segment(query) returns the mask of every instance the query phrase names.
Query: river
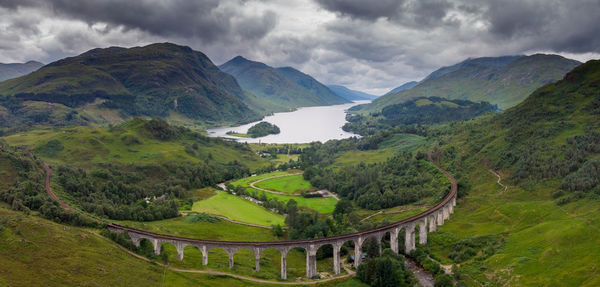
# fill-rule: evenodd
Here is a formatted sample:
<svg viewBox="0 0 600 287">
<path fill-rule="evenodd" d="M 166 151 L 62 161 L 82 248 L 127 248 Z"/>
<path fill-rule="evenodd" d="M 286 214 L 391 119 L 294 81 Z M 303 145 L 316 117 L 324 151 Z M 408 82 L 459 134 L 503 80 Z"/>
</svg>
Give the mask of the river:
<svg viewBox="0 0 600 287">
<path fill-rule="evenodd" d="M 212 128 L 207 130 L 210 137 L 219 137 L 232 138 L 241 142 L 256 143 L 308 143 L 316 141 L 324 142 L 334 139 L 343 139 L 359 135 L 343 131 L 342 127 L 346 122 L 345 118 L 346 110 L 353 106 L 366 103 L 370 101 L 357 101 L 352 103 L 339 105 L 308 107 L 303 107 L 291 112 L 286 112 L 276 113 L 261 120 L 274 124 L 280 128 L 280 133 L 259 138 L 243 138 L 227 135 L 227 132 L 232 131 L 239 133 L 246 133 L 249 128 L 259 122 L 259 121 L 236 127 L 222 127 Z"/>
</svg>

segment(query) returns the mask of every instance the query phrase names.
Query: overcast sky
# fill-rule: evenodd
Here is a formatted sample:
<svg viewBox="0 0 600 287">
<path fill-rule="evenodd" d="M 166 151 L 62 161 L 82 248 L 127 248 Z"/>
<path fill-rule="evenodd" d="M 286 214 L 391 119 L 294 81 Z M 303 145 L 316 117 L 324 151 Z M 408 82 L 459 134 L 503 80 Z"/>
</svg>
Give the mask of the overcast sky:
<svg viewBox="0 0 600 287">
<path fill-rule="evenodd" d="M 230 0 L 174 1 L 152 0 L 0 0 L 0 62 L 19 62 L 37 60 L 48 63 L 66 56 L 76 55 L 96 47 L 121 46 L 129 47 L 167 41 L 189 46 L 208 55 L 218 65 L 237 55 L 276 66 L 293 66 L 328 84 L 339 84 L 379 95 L 407 81 L 420 79 L 441 66 L 450 65 L 470 57 L 541 53 L 555 53 L 582 61 L 600 57 L 600 0 L 380 0 L 286 0 L 276 1 Z"/>
</svg>

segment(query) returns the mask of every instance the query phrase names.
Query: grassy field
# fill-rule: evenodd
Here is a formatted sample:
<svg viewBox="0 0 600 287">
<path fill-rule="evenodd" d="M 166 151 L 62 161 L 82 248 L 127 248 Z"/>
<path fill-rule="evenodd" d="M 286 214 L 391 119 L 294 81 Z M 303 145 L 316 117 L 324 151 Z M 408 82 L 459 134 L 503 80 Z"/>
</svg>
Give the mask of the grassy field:
<svg viewBox="0 0 600 287">
<path fill-rule="evenodd" d="M 316 211 L 320 213 L 330 213 L 334 210 L 337 203 L 336 199 L 332 197 L 326 197 L 306 198 L 299 196 L 289 196 L 277 194 L 266 193 L 268 198 L 276 198 L 281 201 L 286 202 L 293 198 L 297 202 L 299 207 L 305 207 Z"/>
<path fill-rule="evenodd" d="M 255 203 L 249 201 L 234 195 L 229 194 L 223 191 L 217 190 L 215 195 L 207 199 L 194 202 L 192 209 L 193 212 L 202 212 L 212 214 L 221 215 L 234 220 L 256 224 L 268 226 L 276 224 L 284 225 L 284 216 L 272 212 Z"/>
<path fill-rule="evenodd" d="M 438 228 L 439 232 L 431 233 L 428 245 L 432 252 L 446 264 L 452 264 L 449 256 L 453 243 L 470 236 L 491 235 L 503 236 L 506 240 L 504 247 L 495 254 L 482 262 L 471 260 L 461 263 L 462 272 L 469 274 L 466 280 L 469 286 L 479 286 L 483 284 L 526 286 L 600 286 L 600 249 L 596 248 L 600 245 L 600 203 L 596 200 L 582 200 L 557 207 L 550 194 L 555 190 L 556 182 L 544 182 L 530 190 L 514 187 L 509 188 L 507 192 L 500 194 L 502 188 L 496 184 L 497 178 L 487 171 L 483 165 L 479 170 L 474 171 L 472 178 L 476 184 L 468 197 L 460 200 L 450 220 L 443 226 Z"/>
<path fill-rule="evenodd" d="M 9 210 L 4 205 L 0 205 L 0 240 L 4 243 L 0 245 L 0 286 L 39 286 L 43 281 L 43 286 L 264 286 L 264 283 L 255 283 L 229 277 L 205 274 L 176 272 L 132 256 L 124 251 L 111 241 L 97 234 L 97 230 L 91 230 L 58 224 L 35 216 Z M 257 273 L 250 270 L 254 263 L 248 250 L 240 250 L 235 256 L 236 266 L 233 271 L 237 274 L 244 274 L 273 280 L 279 273 L 279 252 L 268 249 L 261 263 L 263 271 Z M 184 261 L 180 262 L 176 259 L 174 247 L 166 243 L 162 248 L 169 256 L 170 265 L 177 267 L 192 267 L 196 269 L 207 269 L 201 266 L 197 266 L 201 259 L 198 255 L 199 251 L 187 247 Z M 291 281 L 304 274 L 305 255 L 301 251 L 293 250 L 288 254 L 288 275 Z M 209 268 L 230 272 L 226 265 L 227 255 L 222 249 L 212 250 L 209 256 Z M 333 286 L 346 280 L 338 280 L 317 286 Z"/>
<path fill-rule="evenodd" d="M 348 165 L 355 165 L 362 162 L 368 164 L 382 162 L 393 156 L 395 153 L 406 151 L 411 152 L 423 146 L 428 146 L 432 143 L 424 137 L 411 134 L 395 134 L 381 142 L 376 150 L 372 150 L 360 151 L 356 150 L 344 152 L 337 157 L 331 167 L 335 169 L 338 169 Z"/>
<path fill-rule="evenodd" d="M 25 145 L 35 149 L 43 146 L 52 140 L 57 140 L 62 147 L 51 153 L 38 153 L 38 155 L 50 163 L 64 163 L 77 164 L 84 166 L 100 163 L 113 163 L 117 162 L 125 164 L 142 163 L 140 164 L 161 163 L 172 161 L 198 162 L 209 156 L 220 162 L 231 162 L 236 160 L 246 164 L 251 170 L 267 165 L 268 161 L 257 156 L 251 151 L 244 152 L 238 149 L 210 142 L 203 143 L 193 139 L 184 138 L 175 140 L 163 141 L 152 138 L 142 129 L 140 120 L 133 120 L 116 126 L 112 128 L 88 127 L 84 126 L 61 128 L 46 128 L 15 134 L 2 138 L 12 145 Z M 185 147 L 197 144 L 200 148 L 193 154 L 187 153 Z"/>
<path fill-rule="evenodd" d="M 286 202 L 293 198 L 298 204 L 298 206 L 305 207 L 316 211 L 320 213 L 331 213 L 335 209 L 336 199 L 331 197 L 327 197 L 305 198 L 301 196 L 287 195 L 276 194 L 265 192 L 267 198 L 275 198 L 281 201 Z M 231 182 L 234 186 L 243 186 L 249 191 L 255 191 L 260 194 L 263 192 L 250 187 L 250 183 L 259 180 L 272 177 L 285 175 L 298 172 L 297 170 L 289 170 L 287 171 L 281 171 L 263 174 L 251 177 L 241 179 Z M 295 177 L 293 176 L 278 178 L 282 181 L 276 181 L 277 186 L 283 186 L 286 179 Z M 289 186 L 298 185 L 300 181 L 296 177 L 296 183 Z M 263 181 L 267 183 L 267 180 Z"/>
<path fill-rule="evenodd" d="M 3 227 L 0 231 L 0 260 L 0 286 L 157 286 L 175 286 L 177 282 L 188 286 L 194 282 L 205 279 L 206 275 L 192 274 L 176 281 L 171 278 L 172 273 L 159 266 L 136 258 L 124 252 L 112 242 L 88 230 L 74 227 L 57 224 L 33 215 L 29 216 L 0 207 L 0 216 Z M 214 282 L 215 286 L 232 286 L 220 283 L 230 283 L 230 279 L 223 278 Z"/>
<path fill-rule="evenodd" d="M 219 240 L 250 241 L 268 241 L 279 240 L 269 230 L 262 228 L 254 227 L 228 222 L 224 220 L 214 223 L 199 221 L 201 222 L 187 222 L 183 216 L 176 218 L 158 221 L 145 222 L 129 221 L 116 221 L 117 223 L 140 229 L 163 234 L 168 234 L 177 236 L 208 239 Z"/>
<path fill-rule="evenodd" d="M 301 190 L 306 190 L 312 187 L 310 183 L 304 179 L 302 174 L 301 174 L 269 179 L 255 183 L 254 185 L 261 188 L 265 189 L 278 191 L 290 194 L 299 194 Z"/>
</svg>

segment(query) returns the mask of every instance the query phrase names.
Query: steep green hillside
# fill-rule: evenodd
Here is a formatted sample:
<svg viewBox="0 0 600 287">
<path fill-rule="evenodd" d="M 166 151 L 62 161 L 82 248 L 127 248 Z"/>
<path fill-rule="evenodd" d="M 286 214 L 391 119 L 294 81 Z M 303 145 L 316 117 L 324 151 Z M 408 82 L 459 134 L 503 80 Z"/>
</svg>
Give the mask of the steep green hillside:
<svg viewBox="0 0 600 287">
<path fill-rule="evenodd" d="M 194 199 L 193 190 L 214 185 L 220 182 L 250 175 L 249 165 L 253 169 L 268 164 L 245 145 L 206 137 L 183 128 L 170 126 L 163 121 L 136 119 L 114 127 L 106 128 L 79 127 L 27 132 L 5 138 L 9 143 L 26 147 L 14 148 L 0 142 L 0 158 L 7 158 L 23 169 L 18 175 L 19 181 L 13 184 L 6 191 L 0 191 L 0 199 L 14 206 L 38 210 L 47 215 L 56 212 L 40 200 L 46 197 L 42 184 L 42 160 L 49 163 L 53 170 L 53 176 L 56 180 L 52 187 L 59 196 L 71 206 L 102 218 L 147 221 L 176 217 L 179 213 L 178 208 L 192 203 Z M 69 214 L 64 214 L 68 221 L 72 221 Z M 35 171 L 27 166 L 38 166 Z M 36 155 L 32 159 L 31 150 Z"/>
<path fill-rule="evenodd" d="M 42 67 L 43 65 L 42 63 L 35 61 L 29 61 L 25 63 L 12 63 L 8 64 L 0 63 L 0 82 L 10 79 L 22 76 L 30 73 Z"/>
<path fill-rule="evenodd" d="M 337 95 L 350 101 L 371 100 L 375 99 L 378 97 L 377 96 L 359 91 L 349 89 L 349 88 L 339 85 L 328 85 L 327 87 L 333 92 Z"/>
<path fill-rule="evenodd" d="M 355 114 L 349 114 L 347 117 L 348 122 L 344 125 L 343 129 L 364 135 L 370 135 L 374 134 L 378 131 L 404 127 L 413 129 L 422 128 L 422 125 L 428 125 L 459 121 L 474 118 L 482 114 L 497 111 L 497 107 L 486 102 L 476 103 L 466 100 L 454 100 L 436 97 L 420 97 L 418 98 L 410 99 L 403 103 L 386 106 L 380 113 L 367 115 Z"/>
<path fill-rule="evenodd" d="M 393 94 L 402 91 L 411 89 L 412 88 L 419 84 L 419 82 L 415 81 L 410 81 L 389 91 L 384 95 Z"/>
<path fill-rule="evenodd" d="M 261 158 L 244 145 L 208 137 L 173 126 L 161 127 L 159 131 L 149 130 L 149 121 L 138 118 L 109 128 L 93 127 L 47 128 L 20 133 L 1 138 L 11 145 L 26 146 L 34 150 L 38 156 L 49 163 L 56 164 L 66 163 L 86 168 L 98 164 L 162 164 L 170 162 L 185 162 L 196 163 L 210 159 L 222 163 L 238 161 L 248 166 L 253 170 L 268 164 L 266 160 Z M 171 136 L 165 138 L 160 131 L 169 131 L 174 130 Z"/>
<path fill-rule="evenodd" d="M 380 111 L 384 106 L 400 103 L 409 99 L 419 97 L 440 97 L 454 99 L 463 99 L 477 102 L 486 101 L 492 104 L 496 104 L 503 109 L 511 107 L 519 103 L 537 88 L 562 78 L 564 74 L 572 69 L 580 63 L 576 61 L 553 55 L 535 54 L 537 55 L 491 58 L 484 58 L 470 59 L 453 66 L 445 67 L 434 72 L 419 84 L 411 89 L 380 97 L 371 104 L 363 107 L 363 111 L 370 112 Z"/>
<path fill-rule="evenodd" d="M 103 110 L 115 110 L 123 117 L 137 116 L 168 117 L 173 113 L 182 115 L 190 119 L 208 123 L 239 123 L 259 119 L 258 114 L 245 105 L 246 96 L 233 77 L 221 71 L 203 54 L 186 47 L 168 43 L 163 43 L 127 49 L 118 47 L 91 50 L 78 56 L 63 59 L 52 63 L 28 75 L 0 83 L 0 104 L 15 118 L 25 123 L 48 122 L 45 115 L 32 118 L 21 119 L 23 112 L 28 110 L 23 101 L 43 102 L 61 104 L 72 109 L 91 104 L 98 100 L 97 106 Z M 86 122 L 94 122 L 88 115 L 76 113 L 67 113 L 65 121 L 73 121 L 77 119 Z"/>
<path fill-rule="evenodd" d="M 600 152 L 600 60 L 586 62 L 568 73 L 563 80 L 538 89 L 522 103 L 500 115 L 454 125 L 452 131 L 448 130 L 440 156 L 443 163 L 463 184 L 455 216 L 436 233 L 432 233 L 430 248 L 433 254 L 445 264 L 460 264 L 459 271 L 464 274 L 461 280 L 471 286 L 486 284 L 537 286 L 598 286 L 600 277 L 597 247 L 600 242 L 600 214 L 598 209 L 600 197 L 600 171 L 598 161 Z M 498 239 L 501 245 L 475 244 L 479 236 Z"/>
<path fill-rule="evenodd" d="M 327 87 L 309 75 L 303 73 L 291 67 L 281 67 L 276 69 L 280 72 L 283 76 L 299 85 L 311 93 L 318 96 L 324 102 L 328 104 L 339 104 L 348 103 L 349 101 L 345 99 L 340 97 L 327 88 Z"/>
<path fill-rule="evenodd" d="M 218 67 L 223 71 L 234 76 L 242 88 L 251 92 L 254 96 L 254 101 L 252 102 L 257 108 L 269 111 L 287 111 L 290 109 L 305 106 L 327 105 L 345 103 L 344 99 L 339 97 L 317 81 L 309 76 L 291 68 L 274 68 L 262 63 L 248 60 L 240 56 L 238 56 Z M 293 71 L 284 72 L 288 69 Z"/>
</svg>

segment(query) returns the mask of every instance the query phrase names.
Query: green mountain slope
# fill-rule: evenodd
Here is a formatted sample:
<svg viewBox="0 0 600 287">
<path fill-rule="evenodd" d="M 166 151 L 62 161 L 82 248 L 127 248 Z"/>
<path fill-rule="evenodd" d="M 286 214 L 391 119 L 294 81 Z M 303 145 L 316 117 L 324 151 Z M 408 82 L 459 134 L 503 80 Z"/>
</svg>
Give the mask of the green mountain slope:
<svg viewBox="0 0 600 287">
<path fill-rule="evenodd" d="M 377 98 L 377 96 L 363 92 L 350 89 L 344 86 L 338 85 L 328 85 L 327 87 L 333 92 L 337 95 L 347 100 L 351 101 L 368 100 L 372 100 Z"/>
<path fill-rule="evenodd" d="M 313 78 L 292 68 L 274 68 L 259 62 L 251 61 L 239 56 L 238 56 L 218 67 L 223 71 L 234 76 L 242 88 L 250 92 L 254 95 L 254 99 L 253 103 L 256 108 L 271 111 L 286 111 L 293 108 L 308 106 L 328 105 L 346 103 L 346 100 L 336 95 L 325 86 L 317 81 Z"/>
<path fill-rule="evenodd" d="M 29 61 L 25 63 L 14 63 L 6 64 L 0 63 L 0 82 L 10 79 L 22 76 L 30 73 L 42 67 L 43 65 L 42 63 L 35 61 Z"/>
<path fill-rule="evenodd" d="M 442 68 L 432 73 L 419 84 L 411 89 L 380 97 L 371 104 L 363 107 L 363 111 L 376 112 L 388 105 L 400 103 L 408 99 L 418 97 L 443 97 L 453 99 L 464 99 L 477 102 L 484 101 L 495 104 L 504 109 L 511 107 L 519 103 L 535 90 L 545 84 L 550 83 L 562 78 L 564 74 L 581 63 L 574 60 L 567 59 L 557 55 L 536 54 L 529 56 L 512 56 L 493 58 L 485 58 L 469 59 L 453 66 Z"/>
<path fill-rule="evenodd" d="M 259 115 L 253 111 L 244 103 L 246 96 L 233 77 L 221 71 L 203 54 L 186 47 L 168 43 L 162 43 L 128 49 L 117 47 L 91 50 L 78 56 L 63 59 L 52 63 L 28 75 L 0 83 L 0 94 L 4 96 L 3 106 L 14 114 L 19 114 L 21 108 L 12 102 L 29 101 L 55 103 L 71 108 L 76 108 L 93 103 L 97 100 L 103 101 L 97 106 L 103 109 L 117 111 L 119 115 L 125 117 L 135 116 L 168 117 L 174 112 L 190 119 L 208 123 L 239 123 L 258 119 Z"/>
<path fill-rule="evenodd" d="M 600 167 L 600 81 L 600 61 L 596 60 L 581 65 L 565 75 L 563 80 L 541 87 L 520 104 L 499 115 L 454 125 L 442 141 L 441 161 L 461 182 L 460 194 L 455 216 L 430 237 L 429 249 L 445 264 L 460 264 L 459 271 L 464 274 L 461 278 L 469 286 L 494 285 L 527 286 L 595 286 L 599 284 L 600 251 L 594 247 L 600 245 Z M 472 245 L 479 235 L 498 239 L 501 244 L 500 248 Z"/>
<path fill-rule="evenodd" d="M 416 81 L 411 81 L 406 83 L 405 83 L 391 90 L 385 94 L 385 95 L 397 93 L 401 91 L 408 90 L 414 87 L 420 83 Z"/>
</svg>

